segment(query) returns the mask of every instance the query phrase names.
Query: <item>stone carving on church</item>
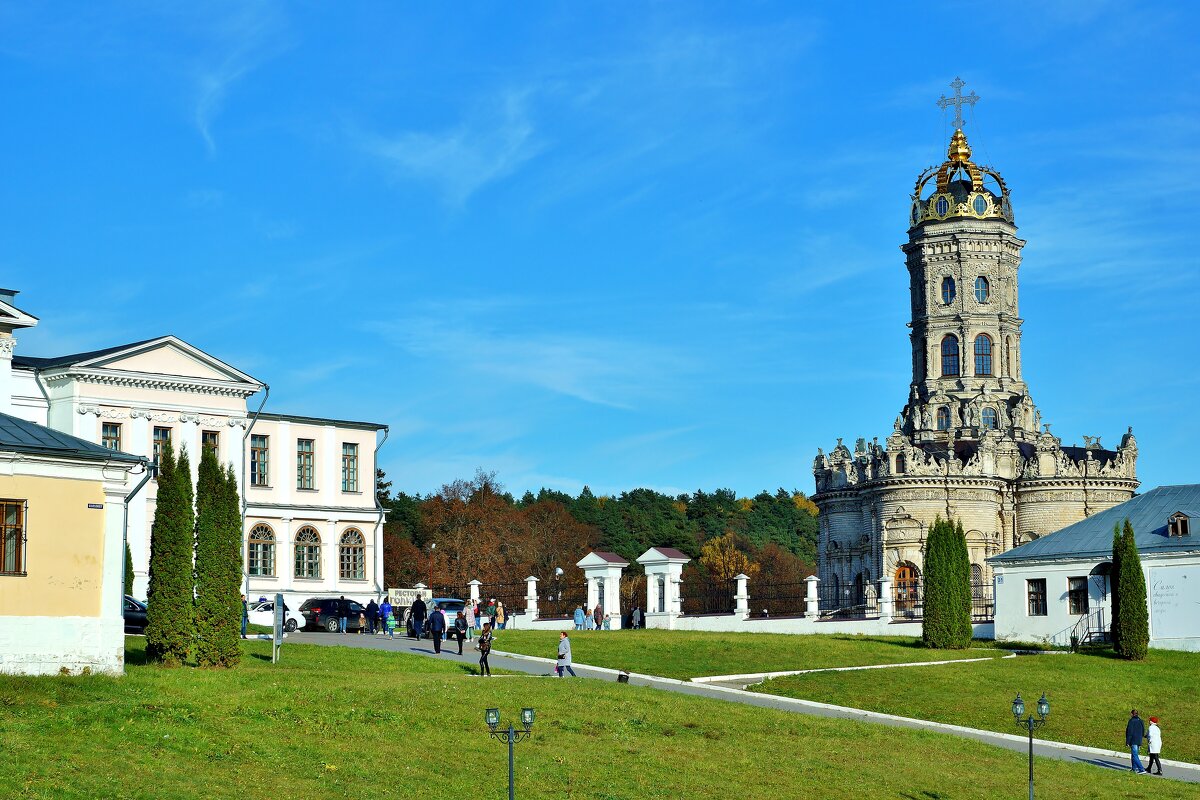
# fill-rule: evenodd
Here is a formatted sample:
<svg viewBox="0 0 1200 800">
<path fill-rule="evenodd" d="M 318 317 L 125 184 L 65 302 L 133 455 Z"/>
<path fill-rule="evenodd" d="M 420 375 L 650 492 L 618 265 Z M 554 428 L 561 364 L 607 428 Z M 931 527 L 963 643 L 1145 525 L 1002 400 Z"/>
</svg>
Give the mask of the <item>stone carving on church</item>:
<svg viewBox="0 0 1200 800">
<path fill-rule="evenodd" d="M 1131 497 L 1136 488 L 1137 443 L 1130 428 L 1114 451 L 1103 448 L 1100 437 L 1085 436 L 1083 449 L 1068 448 L 1050 431 L 1020 374 L 1021 346 L 1018 274 L 1024 242 L 1017 236 L 1008 189 L 997 172 L 974 165 L 965 134 L 956 129 L 944 164 L 921 173 L 913 198 L 904 257 L 910 278 L 911 334 L 917 353 L 908 398 L 885 440 L 857 438 L 853 454 L 840 438 L 829 455 L 819 450 L 812 466 L 823 531 L 836 531 L 844 541 L 860 542 L 853 549 L 885 555 L 885 580 L 901 562 L 922 568 L 923 535 L 935 515 L 955 514 L 976 534 L 980 550 L 990 555 L 1055 530 Z M 821 579 L 836 575 L 846 585 L 855 575 L 842 572 L 851 562 L 831 563 L 823 545 L 819 554 Z M 942 374 L 941 342 L 947 334 L 958 338 L 958 360 Z M 991 339 L 990 365 L 977 368 L 976 339 L 984 333 Z M 973 276 L 987 276 L 992 294 L 986 305 L 976 302 Z M 943 300 L 942 281 L 949 276 L 961 282 L 949 303 Z M 873 515 L 867 511 L 887 508 L 902 499 L 909 512 Z M 995 429 L 983 429 L 984 408 L 996 412 Z M 983 186 L 984 175 L 996 178 L 998 191 Z"/>
<path fill-rule="evenodd" d="M 11 359 L 15 350 L 16 339 L 10 336 L 6 336 L 4 337 L 0 337 L 0 358 Z"/>
</svg>

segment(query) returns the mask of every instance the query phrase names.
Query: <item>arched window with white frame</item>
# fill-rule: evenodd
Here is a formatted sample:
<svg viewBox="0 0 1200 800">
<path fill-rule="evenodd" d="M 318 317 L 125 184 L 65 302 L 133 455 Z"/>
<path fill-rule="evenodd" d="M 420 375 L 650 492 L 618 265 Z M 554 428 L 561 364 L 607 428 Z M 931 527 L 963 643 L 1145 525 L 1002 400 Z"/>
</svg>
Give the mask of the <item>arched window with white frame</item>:
<svg viewBox="0 0 1200 800">
<path fill-rule="evenodd" d="M 959 348 L 959 339 L 951 333 L 942 338 L 941 347 L 942 377 L 957 377 L 960 373 Z"/>
<path fill-rule="evenodd" d="M 363 534 L 356 529 L 351 528 L 343 533 L 339 542 L 339 577 L 343 580 L 366 580 L 365 540 Z"/>
<path fill-rule="evenodd" d="M 321 578 L 321 542 L 319 534 L 314 528 L 306 526 L 297 531 L 294 542 L 295 562 L 295 578 L 317 579 Z"/>
<path fill-rule="evenodd" d="M 268 525 L 261 523 L 254 526 L 251 531 L 248 539 L 247 570 L 248 575 L 258 577 L 271 577 L 275 576 L 276 541 L 274 533 Z"/>
</svg>

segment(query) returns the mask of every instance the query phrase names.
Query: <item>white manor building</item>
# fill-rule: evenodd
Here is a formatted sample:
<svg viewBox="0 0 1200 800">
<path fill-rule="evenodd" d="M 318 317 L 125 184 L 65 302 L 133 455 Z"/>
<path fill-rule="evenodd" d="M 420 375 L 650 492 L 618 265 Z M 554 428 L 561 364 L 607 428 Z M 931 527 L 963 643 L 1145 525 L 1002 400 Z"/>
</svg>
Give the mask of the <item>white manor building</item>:
<svg viewBox="0 0 1200 800">
<path fill-rule="evenodd" d="M 36 358 L 15 354 L 14 330 L 36 326 L 38 319 L 14 306 L 16 291 L 0 289 L 0 411 L 118 451 L 155 458 L 165 440 L 189 452 L 194 480 L 201 448 L 213 448 L 222 464 L 233 464 L 244 500 L 245 573 L 248 598 L 282 592 L 295 603 L 313 595 L 342 594 L 362 600 L 383 591 L 382 531 L 384 512 L 375 501 L 376 454 L 386 436 L 387 425 L 266 412 L 254 395 L 269 396 L 265 383 L 171 335 L 69 355 Z M 128 540 L 134 565 L 134 595 L 145 598 L 156 488 L 153 481 L 129 500 Z"/>
</svg>

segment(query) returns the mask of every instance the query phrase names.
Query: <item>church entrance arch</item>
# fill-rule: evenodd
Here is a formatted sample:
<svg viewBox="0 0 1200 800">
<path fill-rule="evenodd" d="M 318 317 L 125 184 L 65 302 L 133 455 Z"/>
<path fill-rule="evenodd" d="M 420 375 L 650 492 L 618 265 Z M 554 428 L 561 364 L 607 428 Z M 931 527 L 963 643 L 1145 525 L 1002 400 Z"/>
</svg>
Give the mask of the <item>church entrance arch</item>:
<svg viewBox="0 0 1200 800">
<path fill-rule="evenodd" d="M 920 606 L 920 573 L 917 567 L 910 562 L 903 562 L 897 568 L 894 574 L 894 601 L 897 612 L 912 615 Z"/>
</svg>

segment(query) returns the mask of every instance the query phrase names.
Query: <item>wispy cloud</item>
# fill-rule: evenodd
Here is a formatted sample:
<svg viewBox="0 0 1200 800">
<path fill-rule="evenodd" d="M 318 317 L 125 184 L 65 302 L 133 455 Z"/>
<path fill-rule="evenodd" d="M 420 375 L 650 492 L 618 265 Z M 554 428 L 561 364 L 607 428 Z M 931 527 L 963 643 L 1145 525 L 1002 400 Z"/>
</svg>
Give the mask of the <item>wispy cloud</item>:
<svg viewBox="0 0 1200 800">
<path fill-rule="evenodd" d="M 529 93 L 524 91 L 507 91 L 496 100 L 481 105 L 456 126 L 439 132 L 407 131 L 392 136 L 372 135 L 357 135 L 361 147 L 384 160 L 400 175 L 433 183 L 450 205 L 462 205 L 483 186 L 508 176 L 539 153 L 545 145 L 537 136 L 529 111 Z"/>
</svg>

